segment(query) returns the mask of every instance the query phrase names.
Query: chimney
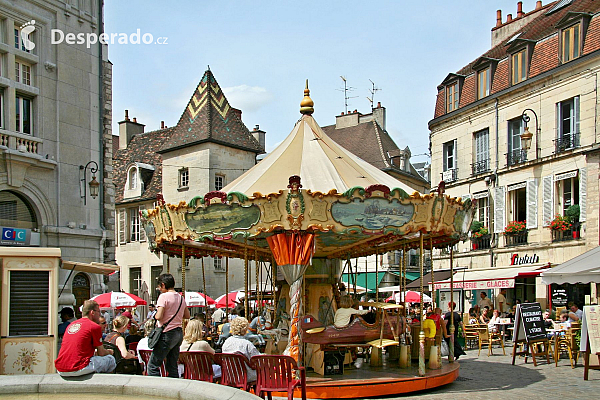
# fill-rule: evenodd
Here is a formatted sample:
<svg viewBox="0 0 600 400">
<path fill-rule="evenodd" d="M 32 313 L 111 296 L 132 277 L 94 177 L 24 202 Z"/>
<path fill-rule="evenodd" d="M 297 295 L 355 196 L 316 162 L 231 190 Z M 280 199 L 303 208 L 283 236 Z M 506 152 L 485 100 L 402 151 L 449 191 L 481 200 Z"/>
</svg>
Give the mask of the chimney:
<svg viewBox="0 0 600 400">
<path fill-rule="evenodd" d="M 135 135 L 139 134 L 144 133 L 144 129 L 145 125 L 138 123 L 134 117 L 133 122 L 129 120 L 128 110 L 125 110 L 125 119 L 119 122 L 119 149 L 126 149 L 131 140 Z"/>
<path fill-rule="evenodd" d="M 385 107 L 382 106 L 380 102 L 378 102 L 377 106 L 378 107 L 373 109 L 372 114 L 373 112 L 373 118 L 383 130 L 386 130 L 386 111 Z"/>
<path fill-rule="evenodd" d="M 496 27 L 498 27 L 502 25 L 502 10 L 497 10 L 497 18 Z"/>
<path fill-rule="evenodd" d="M 134 123 L 137 123 L 136 117 L 134 117 L 133 120 Z"/>
<path fill-rule="evenodd" d="M 165 129 L 165 125 L 164 121 L 161 121 L 161 129 Z"/>
<path fill-rule="evenodd" d="M 519 1 L 517 5 L 517 12 L 516 17 L 513 21 L 512 14 L 508 14 L 504 24 L 502 20 L 502 10 L 497 10 L 496 26 L 491 29 L 491 48 L 495 47 L 507 39 L 513 36 L 534 19 L 540 16 L 543 11 L 542 2 L 538 1 L 535 9 L 527 13 L 523 11 L 522 1 Z"/>
<path fill-rule="evenodd" d="M 238 109 L 232 107 L 231 109 L 240 120 L 241 122 L 242 118 L 242 111 Z"/>
<path fill-rule="evenodd" d="M 261 130 L 260 129 L 258 123 L 251 132 L 252 136 L 257 140 L 260 146 L 264 151 L 265 149 L 265 138 L 266 132 Z M 241 115 L 241 110 L 240 113 Z"/>
<path fill-rule="evenodd" d="M 522 9 L 522 1 L 519 1 L 517 4 L 517 18 L 520 18 L 524 16 L 524 13 Z"/>
<path fill-rule="evenodd" d="M 536 2 L 536 6 L 535 10 L 540 10 L 542 7 L 542 2 L 543 1 L 539 0 Z"/>
<path fill-rule="evenodd" d="M 508 23 L 512 22 L 512 14 L 508 14 L 507 16 L 507 20 L 506 23 Z"/>
</svg>

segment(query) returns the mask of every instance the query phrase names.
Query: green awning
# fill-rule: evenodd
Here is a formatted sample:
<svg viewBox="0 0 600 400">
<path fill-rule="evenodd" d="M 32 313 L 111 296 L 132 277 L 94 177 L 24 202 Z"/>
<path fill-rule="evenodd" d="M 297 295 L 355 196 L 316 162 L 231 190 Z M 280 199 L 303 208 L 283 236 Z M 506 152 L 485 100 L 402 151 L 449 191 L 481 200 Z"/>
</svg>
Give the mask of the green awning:
<svg viewBox="0 0 600 400">
<path fill-rule="evenodd" d="M 417 279 L 419 279 L 420 275 L 420 273 L 416 272 L 407 272 L 406 275 L 406 280 L 407 282 L 411 282 Z"/>
<path fill-rule="evenodd" d="M 356 280 L 356 285 L 364 287 L 370 292 L 375 292 L 376 286 L 376 274 L 377 273 L 373 272 L 358 273 Z M 343 274 L 342 279 L 347 285 L 349 291 L 351 287 L 354 282 L 354 278 L 350 278 L 350 274 Z M 379 273 L 377 285 L 378 287 L 381 282 L 385 274 L 385 270 Z"/>
</svg>

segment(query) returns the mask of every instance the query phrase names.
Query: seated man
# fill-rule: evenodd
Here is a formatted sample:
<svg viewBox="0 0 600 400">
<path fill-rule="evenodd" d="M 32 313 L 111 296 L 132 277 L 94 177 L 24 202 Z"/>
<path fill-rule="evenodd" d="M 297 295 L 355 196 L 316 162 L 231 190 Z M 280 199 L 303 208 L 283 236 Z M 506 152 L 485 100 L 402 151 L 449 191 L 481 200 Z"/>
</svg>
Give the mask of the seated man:
<svg viewBox="0 0 600 400">
<path fill-rule="evenodd" d="M 568 307 L 569 305 L 569 314 L 568 312 L 569 322 L 571 323 L 575 322 L 579 322 L 581 320 L 583 312 L 578 307 L 574 302 L 569 302 Z"/>
<path fill-rule="evenodd" d="M 548 329 L 553 329 L 553 321 L 550 317 L 550 315 L 551 315 L 549 310 L 546 310 L 543 315 L 543 319 L 545 328 Z"/>
<path fill-rule="evenodd" d="M 352 308 L 354 301 L 350 296 L 346 295 L 340 298 L 340 308 L 336 312 L 334 318 L 334 325 L 339 328 L 347 326 L 350 322 L 351 316 L 355 314 L 362 315 L 369 313 L 369 310 L 359 310 Z"/>
<path fill-rule="evenodd" d="M 61 348 L 55 363 L 55 367 L 61 376 L 78 376 L 96 372 L 112 372 L 116 367 L 116 361 L 112 354 L 112 350 L 105 349 L 102 344 L 102 329 L 99 324 L 100 314 L 100 309 L 97 302 L 91 300 L 86 300 L 83 305 L 82 310 L 83 317 L 70 324 L 64 335 Z"/>
</svg>

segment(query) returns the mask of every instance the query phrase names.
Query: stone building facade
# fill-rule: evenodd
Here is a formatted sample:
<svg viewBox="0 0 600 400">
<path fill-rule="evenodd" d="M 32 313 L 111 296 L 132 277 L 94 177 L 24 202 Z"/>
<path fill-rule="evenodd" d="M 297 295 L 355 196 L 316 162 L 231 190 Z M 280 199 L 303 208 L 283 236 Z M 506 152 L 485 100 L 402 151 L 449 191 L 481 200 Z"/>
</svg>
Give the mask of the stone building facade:
<svg viewBox="0 0 600 400">
<path fill-rule="evenodd" d="M 1 245 L 56 247 L 61 248 L 63 260 L 88 263 L 93 262 L 110 263 L 114 261 L 114 229 L 111 139 L 111 65 L 107 58 L 107 45 L 96 44 L 87 48 L 85 44 L 51 44 L 51 29 L 58 29 L 67 34 L 92 33 L 99 35 L 103 30 L 103 1 L 33 1 L 23 0 L 18 2 L 0 2 L 0 59 L 2 66 L 0 83 L 0 220 L 3 231 L 26 234 L 26 241 L 3 240 Z M 60 304 L 76 305 L 96 294 L 102 293 L 105 287 L 102 276 L 83 272 L 71 274 L 61 269 L 59 283 L 62 293 Z M 99 196 L 91 198 L 89 184 L 94 175 L 99 184 Z M 99 170 L 92 174 L 91 166 Z"/>
<path fill-rule="evenodd" d="M 449 74 L 439 86 L 434 119 L 429 123 L 432 154 L 431 175 L 445 180 L 447 194 L 454 197 L 469 198 L 477 202 L 475 218 L 485 229 L 455 248 L 455 267 L 465 268 L 457 279 L 464 279 L 457 291 L 464 309 L 476 303 L 482 290 L 493 298 L 502 286 L 508 288 L 508 303 L 514 304 L 516 300 L 538 301 L 547 307 L 556 287 L 542 286 L 538 268 L 562 263 L 598 245 L 598 178 L 599 174 L 598 119 L 598 75 L 600 71 L 600 5 L 592 1 L 580 0 L 571 2 L 557 2 L 543 6 L 540 1 L 532 12 L 524 13 L 520 4 L 515 20 L 510 16 L 504 23 L 499 10 L 497 26 L 492 29 L 492 48 L 457 72 Z M 597 297 L 596 284 L 566 286 L 570 299 L 582 304 L 586 295 Z M 579 206 L 579 218 L 564 230 L 551 230 L 551 225 L 575 210 Z M 434 268 L 449 268 L 449 254 L 445 251 L 434 256 Z M 449 284 L 439 284 L 441 300 L 448 300 Z M 526 129 L 532 133 L 530 146 L 523 134 Z"/>
</svg>

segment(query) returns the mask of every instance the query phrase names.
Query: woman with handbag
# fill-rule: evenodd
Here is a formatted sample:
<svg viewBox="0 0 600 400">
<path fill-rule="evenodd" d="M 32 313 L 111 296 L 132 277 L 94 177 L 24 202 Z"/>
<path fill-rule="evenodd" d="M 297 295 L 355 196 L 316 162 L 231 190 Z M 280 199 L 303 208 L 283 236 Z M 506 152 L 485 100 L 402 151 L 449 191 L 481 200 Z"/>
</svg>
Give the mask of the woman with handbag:
<svg viewBox="0 0 600 400">
<path fill-rule="evenodd" d="M 128 351 L 126 345 L 126 340 L 122 337 L 129 324 L 129 319 L 121 314 L 113 320 L 113 331 L 108 334 L 104 340 L 105 343 L 114 346 L 114 355 L 116 360 L 117 366 L 115 370 L 116 373 L 131 374 L 135 374 L 141 372 L 135 353 L 132 351 Z"/>
<path fill-rule="evenodd" d="M 158 284 L 157 288 L 161 293 L 156 304 L 157 311 L 154 317 L 157 321 L 157 328 L 149 335 L 149 343 L 153 351 L 148 364 L 148 376 L 160 376 L 160 367 L 164 360 L 168 377 L 179 378 L 177 362 L 179 357 L 180 347 L 183 340 L 182 321 L 191 317 L 183 296 L 175 291 L 175 280 L 171 274 L 161 274 L 158 279 Z"/>
</svg>

